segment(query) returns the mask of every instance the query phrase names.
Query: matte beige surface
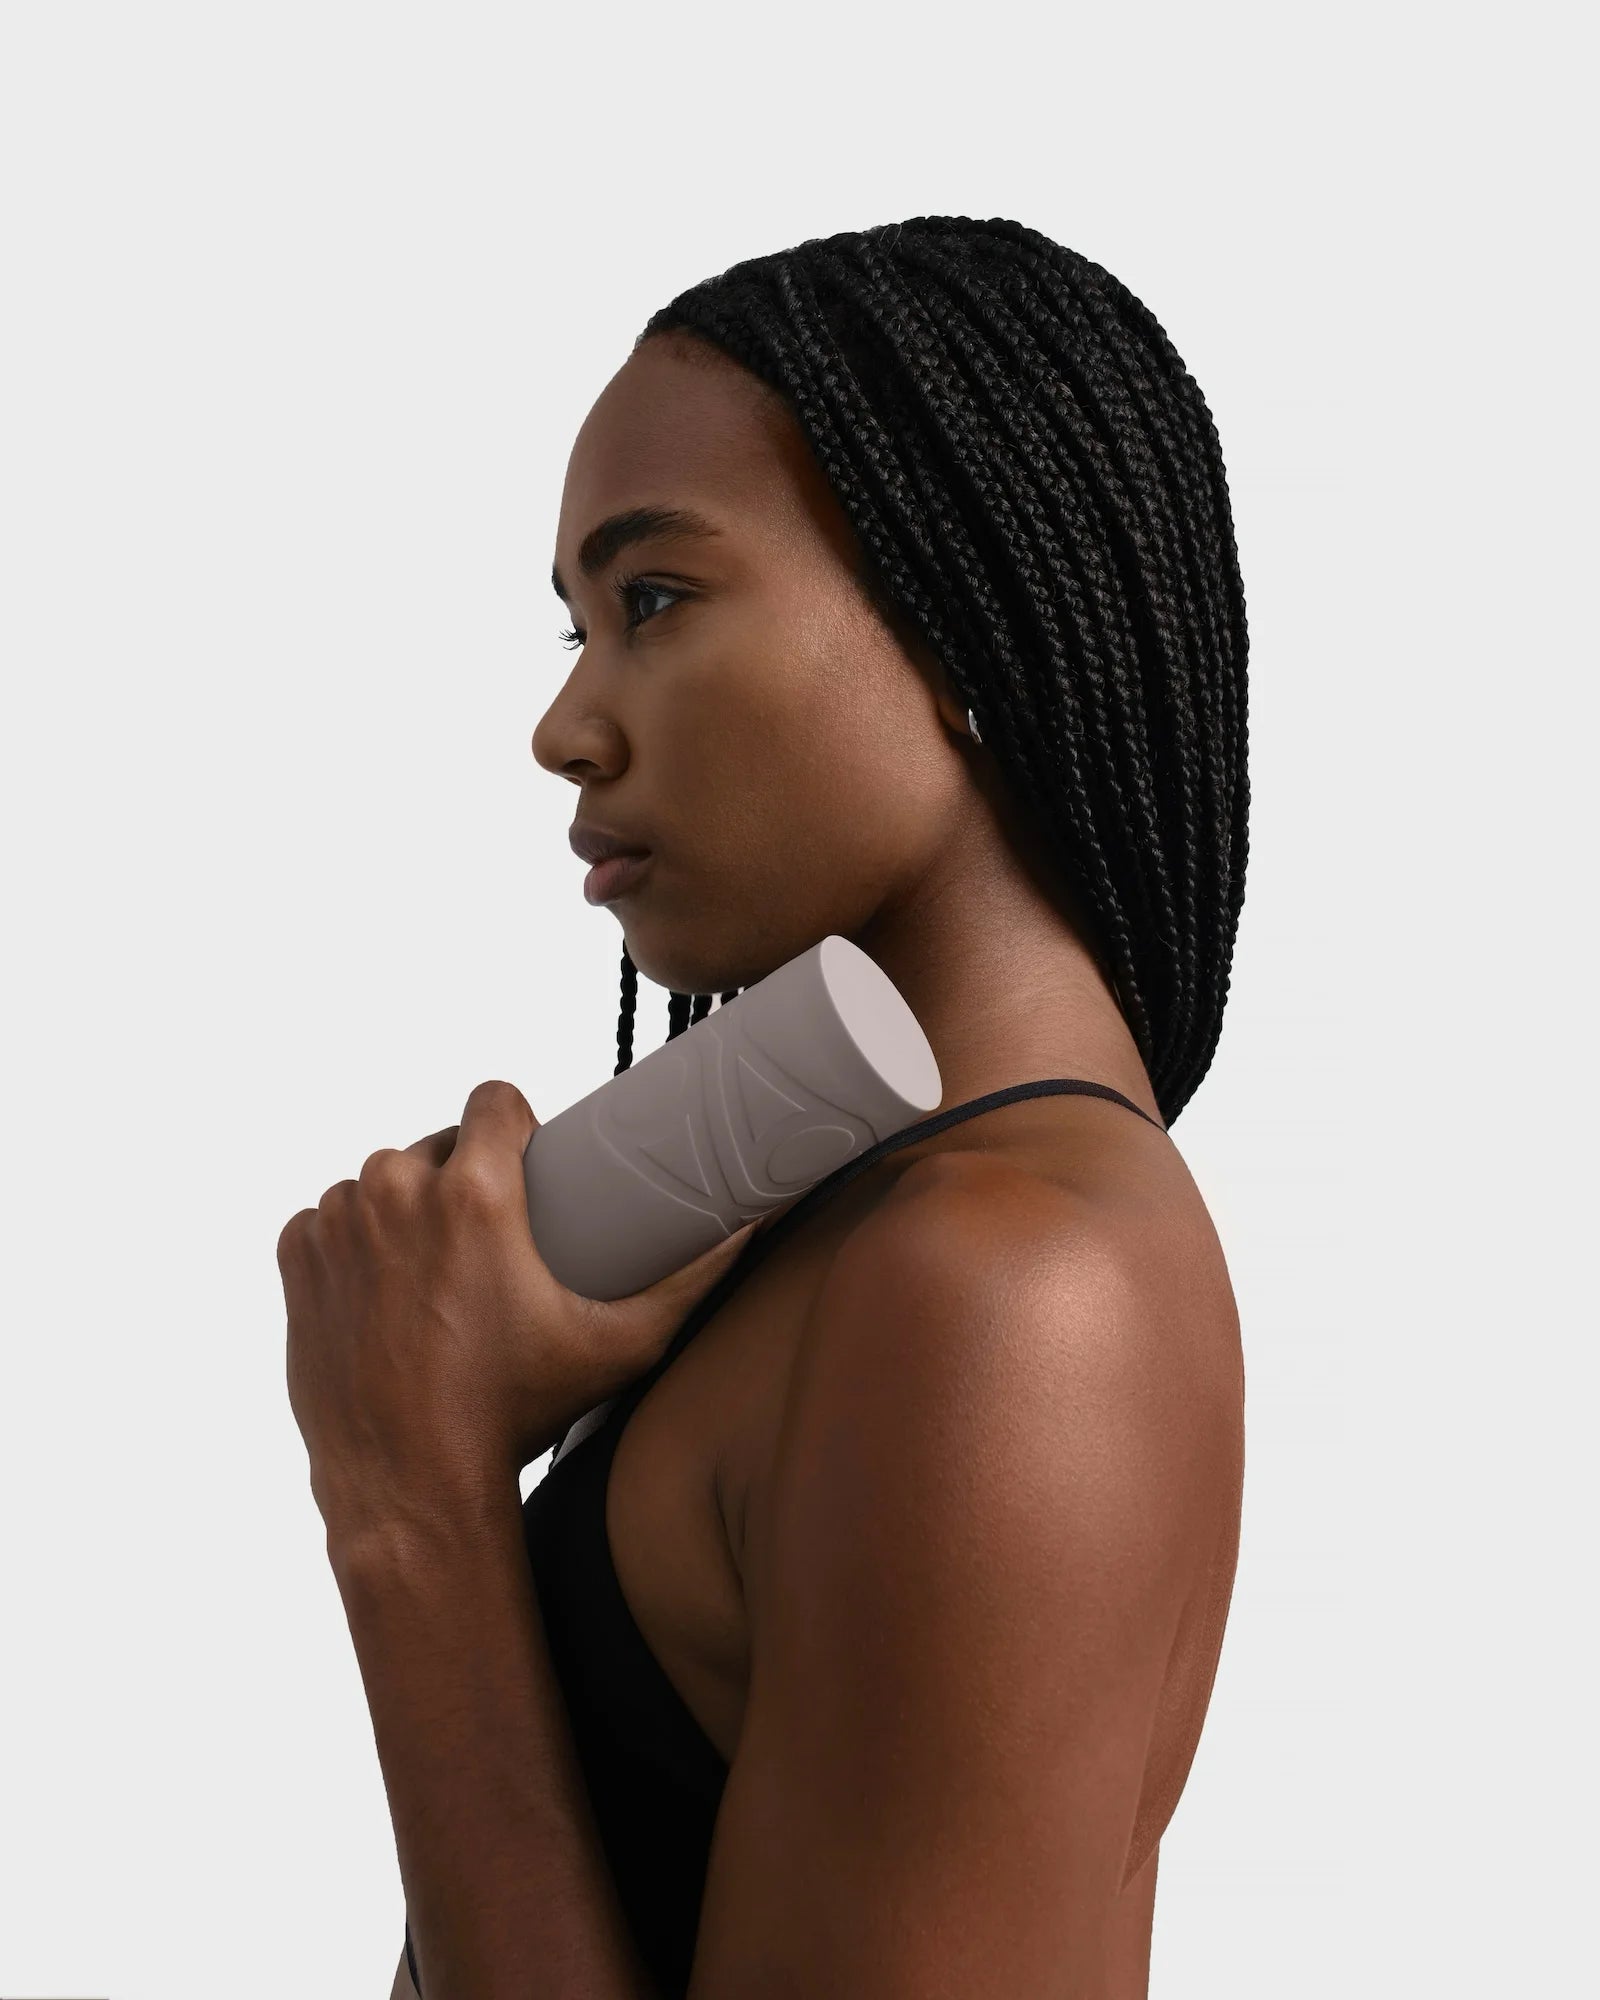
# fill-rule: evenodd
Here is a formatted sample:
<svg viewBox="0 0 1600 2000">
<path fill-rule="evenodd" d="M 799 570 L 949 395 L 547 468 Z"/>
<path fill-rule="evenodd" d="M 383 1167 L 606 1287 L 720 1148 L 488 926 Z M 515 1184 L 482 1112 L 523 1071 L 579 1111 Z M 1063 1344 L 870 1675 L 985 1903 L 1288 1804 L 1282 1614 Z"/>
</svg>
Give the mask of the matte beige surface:
<svg viewBox="0 0 1600 2000">
<path fill-rule="evenodd" d="M 941 1101 L 942 1079 L 928 1040 L 897 988 L 874 961 L 846 938 L 831 933 L 692 1026 L 541 1124 L 524 1151 L 523 1167 L 529 1214 L 538 1250 L 559 1283 L 591 1299 L 608 1301 L 634 1294 L 702 1255 L 751 1220 L 787 1206 L 851 1158 L 934 1110 Z"/>
</svg>

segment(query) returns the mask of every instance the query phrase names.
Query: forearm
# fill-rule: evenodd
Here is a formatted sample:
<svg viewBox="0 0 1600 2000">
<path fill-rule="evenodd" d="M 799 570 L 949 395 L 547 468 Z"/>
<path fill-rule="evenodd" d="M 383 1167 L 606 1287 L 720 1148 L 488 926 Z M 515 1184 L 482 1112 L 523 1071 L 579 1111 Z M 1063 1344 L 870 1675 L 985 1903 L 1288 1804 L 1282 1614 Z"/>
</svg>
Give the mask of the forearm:
<svg viewBox="0 0 1600 2000">
<path fill-rule="evenodd" d="M 660 2000 L 634 1948 L 596 1825 L 539 1616 L 514 1482 L 503 1506 L 487 1518 L 342 1536 L 330 1531 L 328 1545 L 363 1677 L 391 1813 L 424 2000 Z"/>
</svg>

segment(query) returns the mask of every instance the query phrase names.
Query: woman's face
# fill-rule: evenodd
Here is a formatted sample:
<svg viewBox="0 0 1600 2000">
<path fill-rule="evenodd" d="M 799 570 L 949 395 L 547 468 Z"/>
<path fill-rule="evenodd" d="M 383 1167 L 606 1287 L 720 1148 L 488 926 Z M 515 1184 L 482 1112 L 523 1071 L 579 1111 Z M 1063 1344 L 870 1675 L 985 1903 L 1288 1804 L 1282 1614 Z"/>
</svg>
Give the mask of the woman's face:
<svg viewBox="0 0 1600 2000">
<path fill-rule="evenodd" d="M 717 992 L 752 983 L 831 932 L 857 936 L 888 900 L 915 887 L 973 799 L 958 740 L 965 717 L 936 663 L 907 654 L 854 582 L 855 538 L 785 405 L 766 385 L 704 343 L 686 353 L 682 336 L 654 336 L 629 358 L 595 402 L 573 447 L 562 498 L 554 568 L 571 627 L 583 641 L 564 685 L 533 732 L 535 760 L 580 788 L 574 815 L 653 853 L 637 884 L 610 905 L 640 972 L 670 991 Z M 641 508 L 690 509 L 717 531 L 706 539 L 663 534 L 592 553 L 584 540 L 616 515 Z"/>
</svg>

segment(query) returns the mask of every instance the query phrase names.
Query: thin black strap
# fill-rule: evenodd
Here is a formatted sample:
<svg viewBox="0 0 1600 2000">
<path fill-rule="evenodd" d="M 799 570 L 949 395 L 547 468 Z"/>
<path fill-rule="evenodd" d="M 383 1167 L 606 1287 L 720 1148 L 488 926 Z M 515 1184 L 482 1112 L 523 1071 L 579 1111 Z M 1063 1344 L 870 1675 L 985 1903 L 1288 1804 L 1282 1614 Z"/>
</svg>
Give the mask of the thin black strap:
<svg viewBox="0 0 1600 2000">
<path fill-rule="evenodd" d="M 825 1187 L 831 1193 L 889 1154 L 975 1115 L 1024 1098 L 1079 1096 L 1083 1098 L 1110 1098 L 1114 1104 L 1123 1104 L 1162 1133 L 1166 1128 L 1109 1084 L 1091 1084 L 1079 1076 L 1047 1076 L 1034 1084 L 1006 1084 L 1005 1090 L 995 1090 L 915 1121 L 861 1151 L 805 1193 L 778 1221 L 785 1222 Z"/>
<path fill-rule="evenodd" d="M 745 1255 L 737 1259 L 702 1305 L 708 1305 L 730 1278 L 741 1277 L 770 1250 L 772 1242 L 798 1219 L 889 1154 L 980 1113 L 1028 1097 L 1050 1094 L 1088 1094 L 1117 1102 L 1165 1133 L 1165 1128 L 1114 1087 L 1081 1079 L 1046 1079 L 1005 1087 L 947 1108 L 911 1124 L 853 1156 L 808 1189 L 772 1225 L 752 1239 Z"/>
<path fill-rule="evenodd" d="M 747 1255 L 738 1258 L 715 1290 L 730 1279 L 741 1279 L 770 1252 L 773 1243 L 787 1228 L 887 1155 L 984 1111 L 1028 1097 L 1050 1094 L 1087 1094 L 1118 1102 L 1165 1133 L 1165 1128 L 1114 1087 L 1082 1079 L 1046 1079 L 1005 1087 L 950 1107 L 915 1122 L 857 1154 L 814 1185 L 788 1208 L 772 1227 L 759 1233 L 747 1247 Z M 707 1308 L 714 1293 L 701 1303 Z"/>
<path fill-rule="evenodd" d="M 629 1414 L 721 1304 L 771 1252 L 775 1243 L 804 1216 L 830 1199 L 839 1189 L 890 1153 L 980 1113 L 1024 1098 L 1050 1094 L 1086 1094 L 1117 1102 L 1164 1133 L 1166 1128 L 1113 1087 L 1083 1079 L 1045 1079 L 1005 1087 L 929 1115 L 867 1148 L 818 1181 L 781 1214 L 777 1221 L 751 1238 L 743 1251 L 694 1307 L 652 1366 L 613 1400 L 597 1429 L 609 1432 L 612 1449 Z M 567 1462 L 565 1453 L 550 1468 Z"/>
<path fill-rule="evenodd" d="M 1113 1087 L 1082 1079 L 1046 1079 L 1005 1087 L 930 1115 L 907 1126 L 851 1158 L 800 1197 L 769 1231 L 763 1231 L 753 1242 L 764 1246 L 782 1229 L 820 1200 L 826 1198 L 885 1156 L 985 1110 L 998 1107 L 1023 1098 L 1049 1094 L 1087 1094 L 1118 1102 L 1165 1134 L 1165 1127 Z"/>
</svg>

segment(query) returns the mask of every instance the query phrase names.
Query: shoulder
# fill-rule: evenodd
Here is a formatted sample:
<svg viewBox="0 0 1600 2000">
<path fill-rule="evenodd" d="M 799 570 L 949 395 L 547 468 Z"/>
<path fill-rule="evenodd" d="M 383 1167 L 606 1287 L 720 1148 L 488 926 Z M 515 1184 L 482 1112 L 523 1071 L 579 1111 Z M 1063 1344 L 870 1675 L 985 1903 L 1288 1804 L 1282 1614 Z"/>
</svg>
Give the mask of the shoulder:
<svg viewBox="0 0 1600 2000">
<path fill-rule="evenodd" d="M 810 1300 L 795 1349 L 774 1450 L 751 1511 L 743 1579 L 750 1645 L 749 1696 L 712 1843 L 692 1989 L 708 1998 L 758 1991 L 926 1990 L 957 1968 L 989 1991 L 1034 1992 L 1070 1973 L 1084 1985 L 1097 1973 L 1100 1929 L 1125 1880 L 1180 1617 L 1202 1579 L 1235 1486 L 1234 1418 L 1204 1366 L 1186 1366 L 1169 1285 L 1152 1281 L 1122 1216 L 1003 1161 L 934 1155 L 918 1161 L 843 1240 Z"/>
<path fill-rule="evenodd" d="M 1152 1199 L 1116 1180 L 1100 1186 L 1054 1179 L 1005 1157 L 952 1150 L 919 1158 L 843 1242 L 819 1288 L 801 1338 L 799 1359 L 827 1377 L 872 1353 L 917 1360 L 916 1379 L 937 1395 L 946 1369 L 967 1389 L 986 1382 L 997 1395 L 1051 1390 L 1075 1400 L 1090 1383 L 1128 1397 L 1127 1414 L 1160 1417 L 1176 1397 L 1191 1400 L 1213 1374 L 1229 1389 L 1228 1351 L 1238 1327 L 1220 1250 L 1198 1197 Z"/>
<path fill-rule="evenodd" d="M 1169 1556 L 1191 1533 L 1198 1560 L 1238 1469 L 1243 1395 L 1235 1333 L 1206 1286 L 1185 1283 L 1193 1263 L 1184 1249 L 1153 1242 L 1147 1221 L 998 1157 L 944 1152 L 919 1158 L 841 1244 L 812 1298 L 794 1352 L 763 1510 L 789 1560 L 800 1550 L 782 1531 L 824 1539 L 840 1525 L 840 1509 L 878 1513 L 884 1558 L 902 1555 L 944 1517 L 955 1534 L 1022 1533 L 1037 1550 L 1059 1536 L 1098 1575 L 1121 1535 L 1159 1530 Z"/>
</svg>

